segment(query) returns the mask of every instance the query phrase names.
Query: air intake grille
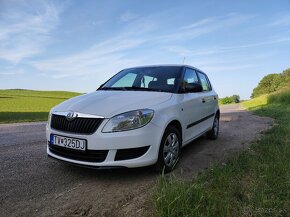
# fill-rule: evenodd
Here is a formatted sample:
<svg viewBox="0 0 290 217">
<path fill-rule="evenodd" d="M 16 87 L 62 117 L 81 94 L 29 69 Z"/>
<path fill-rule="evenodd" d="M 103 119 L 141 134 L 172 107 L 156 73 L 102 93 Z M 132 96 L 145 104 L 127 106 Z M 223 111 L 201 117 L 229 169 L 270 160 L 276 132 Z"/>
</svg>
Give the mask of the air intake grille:
<svg viewBox="0 0 290 217">
<path fill-rule="evenodd" d="M 144 147 L 135 148 L 125 149 L 121 149 L 117 150 L 117 152 L 115 156 L 115 161 L 123 160 L 127 160 L 136 158 L 140 157 L 145 154 L 148 150 L 150 146 L 146 146 Z"/>
<path fill-rule="evenodd" d="M 51 121 L 51 128 L 61 131 L 70 133 L 85 134 L 91 134 L 95 132 L 101 123 L 103 119 L 99 118 L 82 118 L 78 117 L 72 121 L 68 121 L 65 116 L 60 115 L 52 114 Z"/>
<path fill-rule="evenodd" d="M 80 161 L 95 162 L 102 162 L 105 160 L 108 153 L 108 150 L 92 150 L 80 151 L 66 148 L 55 145 L 51 145 L 49 142 L 49 150 L 54 154 L 62 157 Z"/>
</svg>

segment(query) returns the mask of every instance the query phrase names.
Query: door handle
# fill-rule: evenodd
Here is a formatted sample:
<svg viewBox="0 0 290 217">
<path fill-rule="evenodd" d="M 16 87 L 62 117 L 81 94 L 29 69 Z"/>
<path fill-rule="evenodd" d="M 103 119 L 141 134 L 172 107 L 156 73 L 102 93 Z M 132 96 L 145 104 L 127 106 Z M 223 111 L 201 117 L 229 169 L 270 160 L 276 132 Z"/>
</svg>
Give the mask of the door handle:
<svg viewBox="0 0 290 217">
<path fill-rule="evenodd" d="M 203 97 L 202 102 L 203 103 L 207 102 L 206 101 Z"/>
</svg>

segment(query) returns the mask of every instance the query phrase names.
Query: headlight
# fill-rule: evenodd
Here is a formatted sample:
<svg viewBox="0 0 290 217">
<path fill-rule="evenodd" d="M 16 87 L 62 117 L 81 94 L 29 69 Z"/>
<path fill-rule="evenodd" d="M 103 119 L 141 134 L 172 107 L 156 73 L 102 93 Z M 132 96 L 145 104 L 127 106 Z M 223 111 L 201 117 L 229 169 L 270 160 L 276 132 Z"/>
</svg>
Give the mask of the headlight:
<svg viewBox="0 0 290 217">
<path fill-rule="evenodd" d="M 149 109 L 143 109 L 141 110 L 137 110 L 128 112 L 115 116 L 108 121 L 102 130 L 102 132 L 106 133 L 111 132 L 117 132 L 130 130 L 142 127 L 149 123 L 152 119 L 153 117 L 154 111 Z"/>
</svg>

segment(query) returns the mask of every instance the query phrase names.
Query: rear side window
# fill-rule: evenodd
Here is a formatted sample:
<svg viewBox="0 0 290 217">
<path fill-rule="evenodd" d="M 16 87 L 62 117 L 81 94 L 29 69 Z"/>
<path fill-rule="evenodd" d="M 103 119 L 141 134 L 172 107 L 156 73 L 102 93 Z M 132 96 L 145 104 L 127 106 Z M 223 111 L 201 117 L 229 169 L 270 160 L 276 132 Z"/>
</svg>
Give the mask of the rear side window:
<svg viewBox="0 0 290 217">
<path fill-rule="evenodd" d="M 207 78 L 205 74 L 198 72 L 198 74 L 200 81 L 201 86 L 202 84 L 203 91 L 207 91 L 211 90 L 210 85 Z"/>
<path fill-rule="evenodd" d="M 189 84 L 198 83 L 198 78 L 196 73 L 195 70 L 187 68 L 186 69 L 184 76 L 184 82 Z"/>
<path fill-rule="evenodd" d="M 167 79 L 167 84 L 170 85 L 174 85 L 175 83 L 176 78 L 169 78 L 171 79 Z"/>
</svg>

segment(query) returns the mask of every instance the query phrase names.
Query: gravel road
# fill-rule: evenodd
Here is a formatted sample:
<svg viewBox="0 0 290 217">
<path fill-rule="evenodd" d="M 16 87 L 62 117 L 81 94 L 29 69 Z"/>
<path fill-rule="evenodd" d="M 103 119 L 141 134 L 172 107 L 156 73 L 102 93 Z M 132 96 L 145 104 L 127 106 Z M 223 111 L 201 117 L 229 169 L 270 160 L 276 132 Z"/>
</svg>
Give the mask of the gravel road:
<svg viewBox="0 0 290 217">
<path fill-rule="evenodd" d="M 83 216 L 149 216 L 151 208 L 146 200 L 159 175 L 152 171 L 151 167 L 135 169 L 107 170 L 95 170 L 82 168 L 70 165 L 48 158 L 46 154 L 45 122 L 37 123 L 13 124 L 0 124 L 0 171 L 0 216 Z M 239 105 L 231 105 L 221 107 L 220 137 L 215 141 L 210 141 L 203 137 L 193 142 L 184 148 L 182 152 L 181 161 L 172 175 L 188 180 L 214 162 L 222 161 L 230 154 L 247 147 L 251 141 L 258 139 L 262 132 L 271 127 L 273 121 L 268 118 L 256 116 L 249 112 L 242 110 Z"/>
</svg>

